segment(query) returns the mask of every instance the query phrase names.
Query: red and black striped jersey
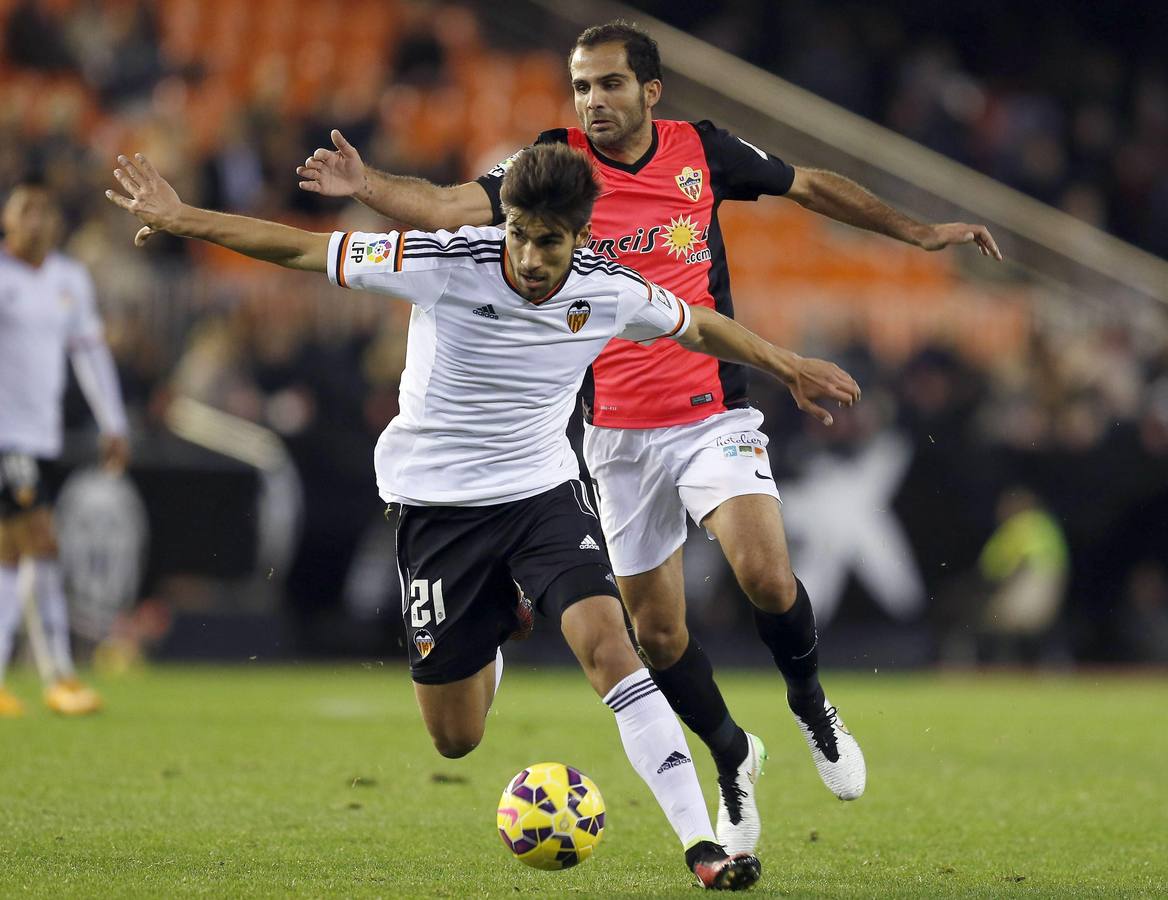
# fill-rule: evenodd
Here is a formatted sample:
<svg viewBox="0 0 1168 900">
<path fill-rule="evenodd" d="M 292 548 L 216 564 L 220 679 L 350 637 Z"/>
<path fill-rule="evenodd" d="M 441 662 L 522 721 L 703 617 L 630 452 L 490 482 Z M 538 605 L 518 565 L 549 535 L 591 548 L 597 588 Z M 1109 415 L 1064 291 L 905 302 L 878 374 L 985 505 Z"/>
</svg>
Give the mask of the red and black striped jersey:
<svg viewBox="0 0 1168 900">
<path fill-rule="evenodd" d="M 564 142 L 590 156 L 602 191 L 593 214 L 590 248 L 601 256 L 627 265 L 690 303 L 709 307 L 733 317 L 728 266 L 716 211 L 723 200 L 755 200 L 763 194 L 782 195 L 790 189 L 795 173 L 790 165 L 705 120 L 697 123 L 664 120 L 654 122 L 652 145 L 636 163 L 624 164 L 604 157 L 578 127 L 542 132 L 535 143 Z M 695 353 L 667 340 L 646 346 L 614 339 L 594 364 L 582 390 L 585 416 L 594 425 L 624 428 L 661 427 L 694 422 L 724 410 L 748 405 L 746 368 Z M 490 196 L 496 223 L 504 220 L 498 193 L 509 159 L 477 179 Z"/>
</svg>

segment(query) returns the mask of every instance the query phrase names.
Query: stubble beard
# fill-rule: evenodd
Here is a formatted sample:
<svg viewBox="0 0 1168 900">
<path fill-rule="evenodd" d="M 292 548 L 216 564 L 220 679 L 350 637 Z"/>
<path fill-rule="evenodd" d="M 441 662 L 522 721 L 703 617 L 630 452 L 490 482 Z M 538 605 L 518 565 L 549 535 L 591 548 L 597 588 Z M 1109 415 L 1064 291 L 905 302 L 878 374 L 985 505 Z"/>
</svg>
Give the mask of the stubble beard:
<svg viewBox="0 0 1168 900">
<path fill-rule="evenodd" d="M 648 114 L 647 107 L 642 106 L 637 117 L 618 130 L 597 136 L 590 135 L 593 144 L 600 149 L 618 151 L 624 148 L 635 134 L 642 128 Z"/>
</svg>

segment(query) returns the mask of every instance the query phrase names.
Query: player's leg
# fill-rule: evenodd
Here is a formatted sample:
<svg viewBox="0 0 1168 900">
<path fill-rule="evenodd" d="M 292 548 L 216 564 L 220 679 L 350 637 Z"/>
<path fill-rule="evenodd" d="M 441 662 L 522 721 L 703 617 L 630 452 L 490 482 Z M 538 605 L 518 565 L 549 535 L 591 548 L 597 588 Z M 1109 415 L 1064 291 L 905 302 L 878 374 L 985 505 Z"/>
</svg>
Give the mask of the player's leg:
<svg viewBox="0 0 1168 900">
<path fill-rule="evenodd" d="M 600 496 L 600 514 L 609 552 L 635 636 L 656 683 L 682 721 L 706 744 L 720 770 L 737 766 L 747 753 L 747 734 L 735 723 L 715 682 L 711 662 L 686 627 L 682 547 L 687 536 L 686 511 L 678 495 L 673 474 L 665 468 L 651 444 L 656 435 L 645 430 L 587 428 L 585 436 L 585 454 Z"/>
<path fill-rule="evenodd" d="M 704 651 L 688 631 L 685 619 L 684 577 L 682 559 L 683 551 L 680 546 L 665 562 L 653 569 L 636 575 L 618 576 L 618 583 L 638 641 L 655 681 L 682 720 L 709 748 L 720 770 L 737 766 L 748 753 L 748 736 L 732 718 L 714 678 L 712 666 Z"/>
<path fill-rule="evenodd" d="M 623 746 L 632 765 L 653 792 L 686 851 L 686 863 L 706 888 L 744 887 L 756 881 L 761 868 L 753 856 L 732 859 L 713 839 L 713 832 L 683 732 L 674 715 L 634 651 L 627 632 L 614 577 L 604 546 L 597 538 L 600 523 L 581 482 L 571 481 L 516 505 L 519 540 L 507 558 L 512 576 L 535 601 L 539 611 L 560 623 L 561 629 L 594 689 L 614 711 Z"/>
<path fill-rule="evenodd" d="M 814 613 L 806 594 L 791 569 L 776 487 L 766 450 L 768 439 L 760 430 L 764 417 L 755 409 L 726 411 L 694 425 L 664 430 L 667 440 L 658 445 L 677 475 L 677 490 L 690 516 L 717 538 L 740 584 L 755 607 L 756 627 L 787 683 L 787 694 L 798 725 L 808 743 L 818 771 L 830 789 L 843 799 L 853 799 L 863 793 L 866 775 L 861 751 L 823 695 L 818 679 L 818 655 Z"/>
<path fill-rule="evenodd" d="M 0 497 L 0 718 L 21 716 L 25 710 L 21 701 L 5 687 L 6 672 L 14 649 L 15 639 L 21 616 L 21 599 L 19 595 L 17 565 L 19 561 L 15 540 L 3 509 L 4 498 Z"/>
<path fill-rule="evenodd" d="M 70 640 L 67 603 L 63 586 L 63 579 L 58 558 L 58 549 L 51 511 L 47 505 L 39 505 L 21 515 L 15 523 L 22 556 L 31 562 L 34 574 L 33 588 L 46 637 L 54 674 L 59 679 L 76 677 Z"/>
<path fill-rule="evenodd" d="M 475 674 L 451 683 L 441 684 L 424 684 L 415 682 L 415 694 L 424 723 L 437 751 L 446 758 L 460 758 L 474 750 L 482 740 L 485 728 L 486 717 L 496 690 L 496 661 L 492 660 Z"/>
<path fill-rule="evenodd" d="M 44 633 L 52 674 L 50 683 L 46 685 L 45 702 L 53 711 L 67 715 L 83 715 L 99 711 L 103 705 L 100 696 L 77 678 L 72 653 L 68 610 L 51 511 L 47 504 L 41 504 L 21 515 L 16 522 L 21 553 L 32 572 L 32 587 L 35 610 Z"/>
<path fill-rule="evenodd" d="M 618 579 L 625 603 L 654 680 L 683 721 L 709 747 L 718 771 L 719 805 L 717 827 L 718 840 L 731 852 L 754 852 L 761 835 L 761 818 L 754 793 L 768 755 L 761 739 L 741 728 L 731 715 L 715 681 L 712 665 L 703 648 L 686 630 L 682 554 L 680 547 L 666 562 L 651 571 Z"/>
<path fill-rule="evenodd" d="M 866 764 L 857 743 L 826 698 L 818 678 L 818 637 L 813 609 L 805 589 L 792 570 L 777 496 L 755 493 L 731 497 L 720 504 L 701 522 L 718 540 L 739 583 L 752 602 L 757 630 L 773 657 L 786 683 L 788 704 L 810 748 L 819 774 L 827 786 L 842 800 L 857 799 L 866 787 Z"/>
<path fill-rule="evenodd" d="M 395 532 L 397 562 L 402 589 L 402 612 L 416 697 L 424 722 L 438 752 L 449 759 L 465 756 L 482 741 L 487 715 L 502 675 L 502 657 L 499 647 L 516 627 L 516 586 L 505 566 L 498 561 L 509 539 L 499 522 L 507 517 L 502 507 L 413 507 L 391 504 L 386 514 Z"/>
<path fill-rule="evenodd" d="M 68 715 L 83 715 L 98 711 L 103 704 L 97 693 L 77 679 L 74 668 L 67 606 L 51 511 L 55 469 L 53 463 L 22 454 L 6 454 L 3 460 L 6 487 L 15 499 L 18 510 L 8 521 L 18 554 L 30 573 L 31 595 L 26 609 L 31 643 L 38 658 L 38 666 L 45 681 L 45 702 L 53 711 Z"/>
<path fill-rule="evenodd" d="M 632 430 L 587 428 L 584 446 L 587 463 L 598 484 L 604 529 L 623 600 L 654 681 L 681 719 L 708 746 L 719 772 L 718 838 L 730 851 L 754 852 L 762 830 L 753 790 L 767 755 L 760 739 L 744 731 L 733 718 L 716 683 L 711 662 L 686 627 L 682 547 L 687 534 L 686 509 L 678 493 L 675 474 L 666 466 L 662 455 L 685 441 L 680 429 Z"/>
<path fill-rule="evenodd" d="M 623 745 L 631 764 L 650 788 L 686 851 L 686 863 L 704 887 L 715 889 L 742 889 L 756 882 L 762 870 L 757 858 L 750 854 L 729 856 L 716 840 L 683 731 L 668 704 L 629 642 L 619 602 L 613 595 L 592 595 L 569 605 L 561 616 L 561 630 L 593 687 L 614 713 Z"/>
</svg>

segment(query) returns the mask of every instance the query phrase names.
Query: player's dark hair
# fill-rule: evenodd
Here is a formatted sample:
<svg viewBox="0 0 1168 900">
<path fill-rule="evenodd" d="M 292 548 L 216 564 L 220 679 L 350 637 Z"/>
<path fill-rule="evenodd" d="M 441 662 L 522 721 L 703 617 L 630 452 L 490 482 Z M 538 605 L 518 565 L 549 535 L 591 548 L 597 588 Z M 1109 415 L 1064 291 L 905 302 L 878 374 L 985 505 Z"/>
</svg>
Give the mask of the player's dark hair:
<svg viewBox="0 0 1168 900">
<path fill-rule="evenodd" d="M 662 71 L 660 55 L 657 42 L 635 24 L 622 19 L 616 19 L 607 23 L 589 28 L 581 33 L 573 47 L 572 52 L 581 47 L 590 48 L 607 43 L 623 43 L 626 53 L 627 63 L 641 85 L 649 81 L 662 79 Z"/>
<path fill-rule="evenodd" d="M 569 229 L 575 235 L 590 221 L 594 204 L 601 191 L 593 174 L 591 162 L 581 153 L 564 144 L 536 144 L 518 154 L 504 175 L 500 191 L 500 199 L 505 208 L 514 209 Z"/>
</svg>

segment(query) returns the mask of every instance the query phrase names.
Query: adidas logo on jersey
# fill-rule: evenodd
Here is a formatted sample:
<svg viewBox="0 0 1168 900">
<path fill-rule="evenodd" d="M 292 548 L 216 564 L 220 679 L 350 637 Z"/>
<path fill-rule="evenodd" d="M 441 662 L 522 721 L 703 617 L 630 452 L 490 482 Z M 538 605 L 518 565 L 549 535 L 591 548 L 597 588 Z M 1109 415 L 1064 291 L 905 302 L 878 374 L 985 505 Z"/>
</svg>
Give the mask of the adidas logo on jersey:
<svg viewBox="0 0 1168 900">
<path fill-rule="evenodd" d="M 492 304 L 487 304 L 487 305 L 476 308 L 472 310 L 473 314 L 489 319 L 498 320 L 499 318 Z"/>
<path fill-rule="evenodd" d="M 691 763 L 692 760 L 679 751 L 673 751 L 657 770 L 657 774 L 661 774 L 665 771 L 682 765 Z"/>
<path fill-rule="evenodd" d="M 599 545 L 590 534 L 585 536 L 579 545 L 579 549 L 584 550 L 590 550 L 599 551 Z"/>
</svg>

